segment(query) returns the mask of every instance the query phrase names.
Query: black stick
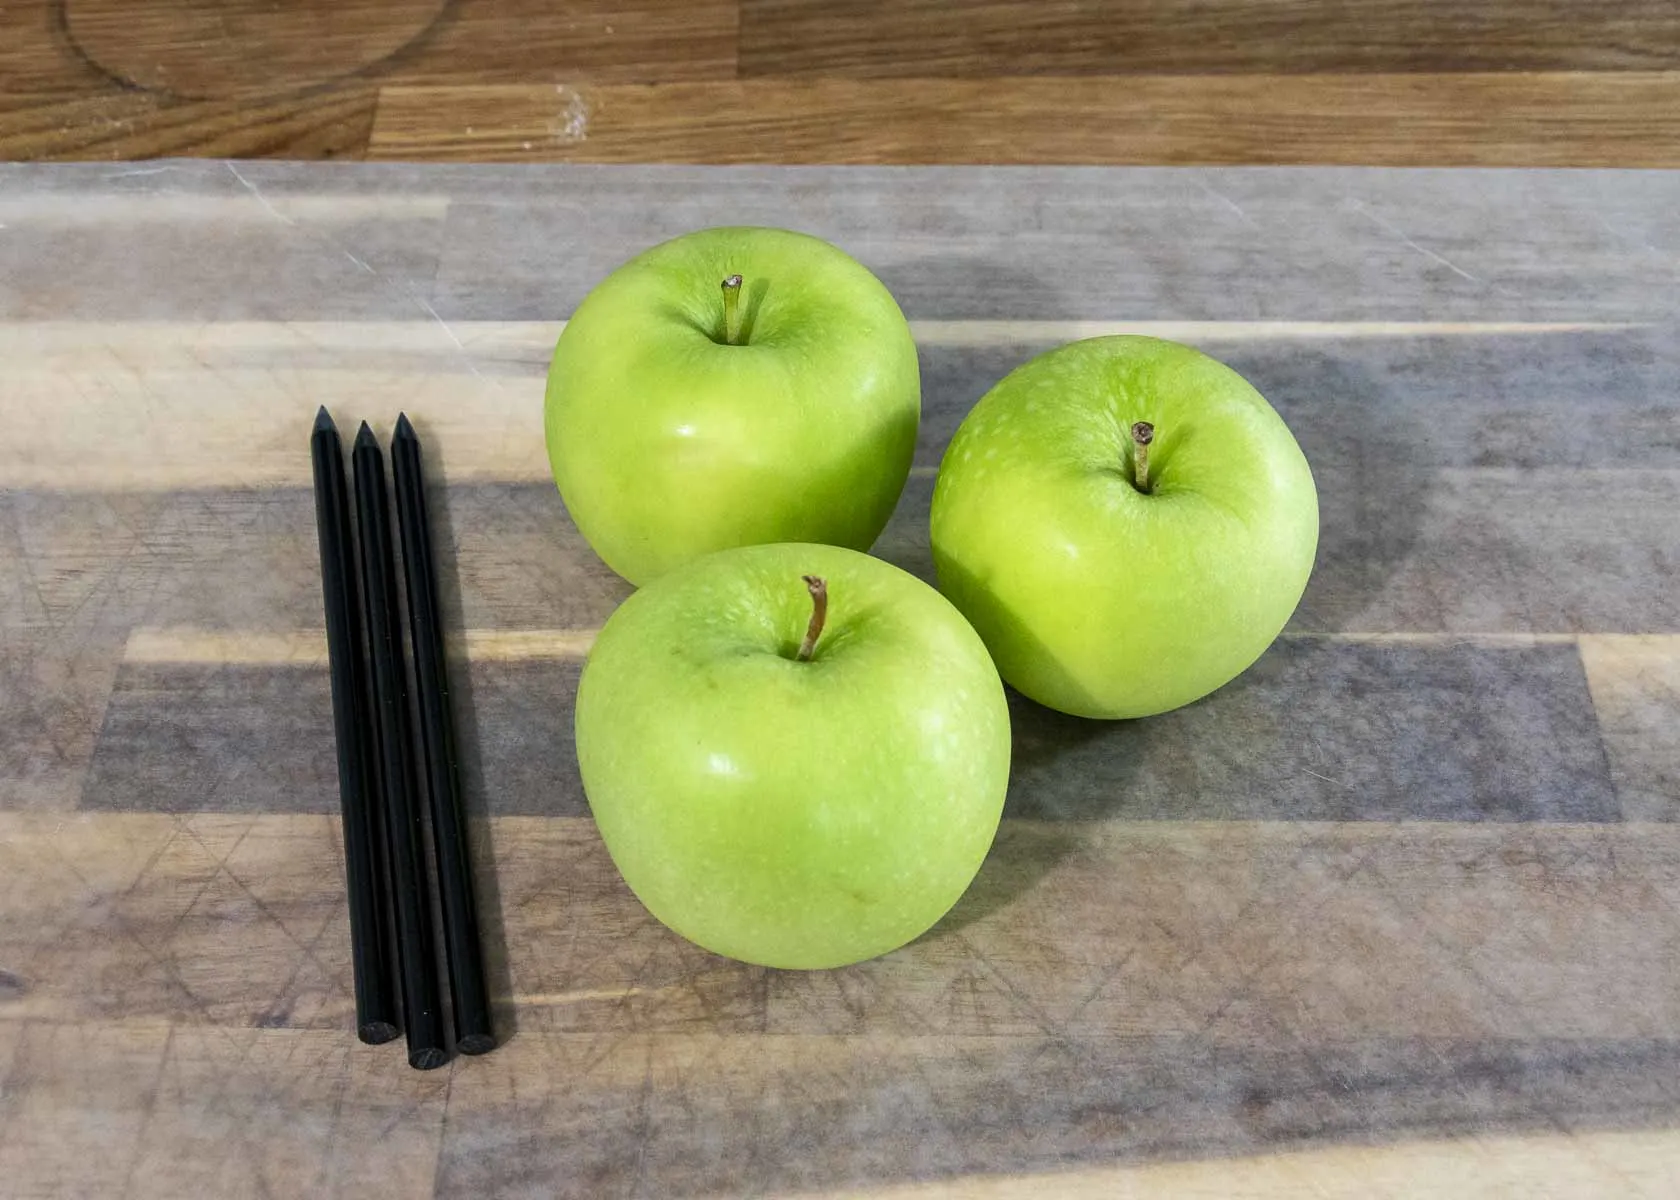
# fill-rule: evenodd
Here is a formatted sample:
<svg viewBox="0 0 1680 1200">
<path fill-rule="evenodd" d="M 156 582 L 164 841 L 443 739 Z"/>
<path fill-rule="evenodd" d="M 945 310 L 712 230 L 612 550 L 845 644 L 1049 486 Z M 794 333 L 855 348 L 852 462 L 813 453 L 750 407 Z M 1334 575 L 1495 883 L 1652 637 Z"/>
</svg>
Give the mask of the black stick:
<svg viewBox="0 0 1680 1200">
<path fill-rule="evenodd" d="M 443 937 L 451 987 L 456 1045 L 465 1054 L 481 1054 L 495 1046 L 477 919 L 470 857 L 459 792 L 454 724 L 449 704 L 447 675 L 419 441 L 405 413 L 399 417 L 391 449 L 409 617 L 409 625 L 443 924 Z"/>
<path fill-rule="evenodd" d="M 328 411 L 321 407 L 313 429 L 311 443 L 326 629 L 338 765 L 358 1037 L 368 1044 L 384 1043 L 398 1036 L 398 1004 L 385 935 L 387 899 L 384 888 L 383 849 L 376 834 L 372 775 L 373 729 L 365 701 L 365 671 L 355 590 L 349 504 L 340 438 Z"/>
<path fill-rule="evenodd" d="M 436 1068 L 447 1061 L 424 869 L 420 811 L 414 789 L 394 563 L 383 456 L 371 429 L 363 422 L 352 453 L 361 557 L 361 574 L 371 658 L 379 760 L 394 897 L 405 1024 L 410 1065 L 420 1069 Z"/>
</svg>

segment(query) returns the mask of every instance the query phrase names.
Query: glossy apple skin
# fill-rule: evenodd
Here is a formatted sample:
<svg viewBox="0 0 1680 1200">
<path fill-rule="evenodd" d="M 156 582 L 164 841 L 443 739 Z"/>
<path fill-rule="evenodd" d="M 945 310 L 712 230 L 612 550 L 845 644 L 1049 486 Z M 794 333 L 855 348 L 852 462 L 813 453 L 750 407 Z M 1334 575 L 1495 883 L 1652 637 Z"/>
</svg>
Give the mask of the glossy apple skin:
<svg viewBox="0 0 1680 1200">
<path fill-rule="evenodd" d="M 561 333 L 549 372 L 545 416 L 548 452 L 555 479 L 575 523 L 604 562 L 637 585 L 705 553 L 740 545 L 807 540 L 867 550 L 884 527 L 907 479 L 921 411 L 918 360 L 907 322 L 889 291 L 861 264 L 820 239 L 774 228 L 720 228 L 695 232 L 654 247 L 619 268 L 588 295 Z M 722 279 L 742 275 L 743 344 L 724 343 Z"/>
<path fill-rule="evenodd" d="M 1314 562 L 1318 530 L 1317 494 L 1308 463 L 1281 417 L 1241 375 L 1192 348 L 1151 338 L 1120 336 L 1078 341 L 1032 359 L 999 382 L 965 419 L 943 457 L 932 504 L 931 537 L 940 588 L 980 631 L 1005 681 L 1042 704 L 1075 715 L 1106 718 L 1144 717 L 1190 703 L 1229 682 L 1254 662 L 1282 630 L 1302 595 Z M 1132 424 L 1153 423 L 1149 495 L 1132 486 Z"/>
<path fill-rule="evenodd" d="M 930 928 L 963 894 L 989 850 L 1001 816 L 1011 754 L 1008 714 L 1001 682 L 978 636 L 949 603 L 928 585 L 882 561 L 829 545 L 766 545 L 726 551 L 680 568 L 634 594 L 609 619 L 590 653 L 576 700 L 576 743 L 585 790 L 606 846 L 625 880 L 654 916 L 681 935 L 718 954 L 775 967 L 826 969 L 893 951 Z M 810 662 L 794 659 L 813 608 L 802 574 L 826 578 L 830 596 L 828 622 Z"/>
</svg>

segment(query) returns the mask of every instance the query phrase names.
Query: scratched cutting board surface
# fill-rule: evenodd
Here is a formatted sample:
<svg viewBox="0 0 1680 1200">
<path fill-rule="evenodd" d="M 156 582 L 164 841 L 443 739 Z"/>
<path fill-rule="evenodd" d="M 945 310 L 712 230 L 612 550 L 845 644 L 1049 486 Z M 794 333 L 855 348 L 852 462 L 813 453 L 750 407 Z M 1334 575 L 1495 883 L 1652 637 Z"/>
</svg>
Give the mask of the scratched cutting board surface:
<svg viewBox="0 0 1680 1200">
<path fill-rule="evenodd" d="M 29 1195 L 1305 1195 L 1675 1195 L 1680 1175 L 1680 175 L 1655 173 L 1182 170 L 440 168 L 192 163 L 127 167 L 0 167 L 0 1194 Z M 924 520 L 941 449 L 970 405 L 1013 364 L 1070 337 L 1129 328 L 1194 342 L 1249 376 L 1294 428 L 1321 486 L 1323 530 L 1316 574 L 1284 638 L 1241 680 L 1186 710 L 1139 723 L 1083 723 L 1012 698 L 1016 763 L 999 841 L 969 894 L 931 934 L 875 963 L 809 975 L 740 966 L 696 950 L 651 921 L 615 875 L 588 816 L 571 746 L 572 694 L 592 633 L 628 592 L 577 536 L 547 475 L 541 428 L 542 375 L 560 322 L 610 266 L 664 236 L 723 222 L 787 224 L 830 238 L 874 268 L 901 300 L 921 346 L 925 413 L 914 473 L 878 554 L 930 578 Z M 346 424 L 414 415 L 431 458 L 478 867 L 506 1044 L 427 1075 L 353 1039 L 337 801 L 306 435 L 322 401 Z"/>
</svg>

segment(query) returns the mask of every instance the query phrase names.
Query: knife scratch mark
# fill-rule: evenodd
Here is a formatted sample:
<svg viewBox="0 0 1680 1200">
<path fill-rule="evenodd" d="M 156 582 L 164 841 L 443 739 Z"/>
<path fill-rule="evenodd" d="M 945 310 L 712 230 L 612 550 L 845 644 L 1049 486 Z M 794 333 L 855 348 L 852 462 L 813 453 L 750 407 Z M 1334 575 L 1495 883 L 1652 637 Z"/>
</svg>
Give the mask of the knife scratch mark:
<svg viewBox="0 0 1680 1200">
<path fill-rule="evenodd" d="M 295 221 L 281 213 L 264 197 L 259 188 L 243 175 L 232 161 L 225 161 L 224 165 L 229 172 L 275 220 L 286 226 L 295 226 Z"/>
<path fill-rule="evenodd" d="M 1353 209 L 1396 238 L 1408 247 L 1429 259 L 1438 263 L 1468 281 L 1478 283 L 1482 282 L 1478 277 L 1463 269 L 1443 256 L 1417 243 L 1400 228 L 1357 201 L 1352 204 Z"/>
</svg>

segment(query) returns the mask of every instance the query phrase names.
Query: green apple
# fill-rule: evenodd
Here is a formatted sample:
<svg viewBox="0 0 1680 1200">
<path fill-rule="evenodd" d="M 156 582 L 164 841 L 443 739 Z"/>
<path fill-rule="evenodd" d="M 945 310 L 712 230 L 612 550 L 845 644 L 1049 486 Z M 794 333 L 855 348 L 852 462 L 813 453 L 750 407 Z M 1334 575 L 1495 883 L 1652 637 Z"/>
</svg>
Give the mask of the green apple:
<svg viewBox="0 0 1680 1200">
<path fill-rule="evenodd" d="M 906 483 L 921 411 L 918 361 L 908 324 L 891 294 L 867 269 L 842 251 L 814 237 L 768 228 L 718 228 L 691 233 L 654 247 L 619 268 L 585 297 L 559 338 L 548 377 L 545 424 L 551 467 L 569 512 L 585 538 L 610 567 L 637 585 L 708 552 L 749 544 L 804 541 L 867 549 L 882 531 Z"/>
<path fill-rule="evenodd" d="M 1314 561 L 1318 528 L 1317 494 L 1307 461 L 1280 416 L 1239 374 L 1192 348 L 1151 338 L 1119 336 L 1074 342 L 1029 361 L 998 383 L 964 420 L 944 455 L 931 507 L 932 546 L 940 587 L 979 631 L 1006 681 L 1044 705 L 1079 716 L 1111 718 L 1148 716 L 1184 705 L 1228 683 L 1256 660 L 1281 631 L 1302 595 Z"/>
<path fill-rule="evenodd" d="M 893 951 L 931 927 L 963 894 L 988 852 L 1000 819 L 1010 760 L 1010 726 L 1002 684 L 981 640 L 953 607 L 929 585 L 880 560 L 830 545 L 778 544 L 723 551 L 669 573 L 631 596 L 608 620 L 592 649 L 577 692 L 576 744 L 584 787 L 606 846 L 627 883 L 656 918 L 716 954 L 775 967 L 825 969 Z"/>
</svg>

